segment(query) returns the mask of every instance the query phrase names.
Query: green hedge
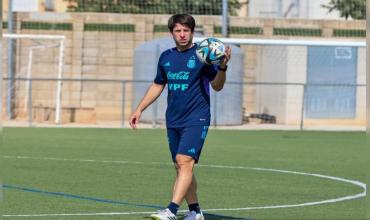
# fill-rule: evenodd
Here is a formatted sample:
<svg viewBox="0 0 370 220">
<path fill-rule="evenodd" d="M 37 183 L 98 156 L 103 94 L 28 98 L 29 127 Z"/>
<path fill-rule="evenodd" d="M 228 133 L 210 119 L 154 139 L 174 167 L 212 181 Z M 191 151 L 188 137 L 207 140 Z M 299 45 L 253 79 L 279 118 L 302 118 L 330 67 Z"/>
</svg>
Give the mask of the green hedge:
<svg viewBox="0 0 370 220">
<path fill-rule="evenodd" d="M 333 32 L 333 36 L 336 37 L 362 37 L 360 38 L 366 37 L 366 30 L 352 29 L 334 29 Z"/>
<path fill-rule="evenodd" d="M 300 28 L 274 28 L 273 30 L 273 34 L 276 35 L 295 36 L 322 36 L 322 30 L 320 29 L 301 28 Z"/>
<path fill-rule="evenodd" d="M 73 24 L 71 23 L 56 23 L 38 22 L 33 22 L 23 21 L 21 24 L 21 29 L 25 29 L 40 30 L 65 30 L 69 31 L 73 29 Z"/>
<path fill-rule="evenodd" d="M 169 32 L 168 26 L 166 25 L 154 25 L 154 30 L 152 31 L 157 32 Z"/>
<path fill-rule="evenodd" d="M 257 35 L 262 35 L 263 33 L 263 28 L 259 27 L 244 27 L 236 26 L 232 26 L 228 28 L 229 35 L 230 34 L 240 34 Z M 222 27 L 220 26 L 215 26 L 214 29 L 214 33 L 218 34 L 222 33 Z"/>
<path fill-rule="evenodd" d="M 135 32 L 135 25 L 131 24 L 113 24 L 95 23 L 89 23 L 84 25 L 84 31 L 93 31 L 112 32 Z"/>
</svg>

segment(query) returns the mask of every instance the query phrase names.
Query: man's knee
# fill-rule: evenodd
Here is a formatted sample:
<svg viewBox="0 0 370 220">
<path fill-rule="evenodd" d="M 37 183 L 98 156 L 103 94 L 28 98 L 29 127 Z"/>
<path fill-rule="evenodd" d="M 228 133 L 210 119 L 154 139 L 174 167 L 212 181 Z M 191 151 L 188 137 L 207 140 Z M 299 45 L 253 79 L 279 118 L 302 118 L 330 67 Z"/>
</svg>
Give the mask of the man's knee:
<svg viewBox="0 0 370 220">
<path fill-rule="evenodd" d="M 186 155 L 178 154 L 176 157 L 176 161 L 175 166 L 177 170 L 178 171 L 182 169 L 192 169 L 195 163 L 195 162 L 194 158 L 191 157 Z"/>
</svg>

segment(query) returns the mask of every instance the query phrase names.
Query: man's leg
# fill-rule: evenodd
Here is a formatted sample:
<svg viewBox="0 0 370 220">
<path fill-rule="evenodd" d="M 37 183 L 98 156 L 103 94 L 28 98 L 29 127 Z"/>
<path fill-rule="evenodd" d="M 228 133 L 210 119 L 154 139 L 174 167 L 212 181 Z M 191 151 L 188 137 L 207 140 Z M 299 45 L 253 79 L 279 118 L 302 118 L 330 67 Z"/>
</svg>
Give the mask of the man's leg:
<svg viewBox="0 0 370 220">
<path fill-rule="evenodd" d="M 189 208 L 189 212 L 186 213 L 184 219 L 185 220 L 204 220 L 204 217 L 200 209 L 199 202 L 198 204 L 197 189 L 197 183 L 195 175 L 193 173 L 192 180 L 192 181 L 189 188 L 187 192 L 186 191 L 185 199 L 187 203 Z M 177 179 L 177 177 L 176 180 L 174 184 L 174 192 L 176 188 Z M 178 175 L 178 171 L 176 163 L 175 166 Z"/>
<path fill-rule="evenodd" d="M 188 205 L 189 205 L 193 204 L 198 203 L 197 190 L 197 183 L 195 175 L 193 173 L 192 180 L 191 184 L 185 196 L 185 199 Z M 174 184 L 173 189 L 173 195 L 175 194 L 175 190 L 177 181 L 178 173 L 178 166 L 175 162 L 176 175 L 177 174 Z"/>
<path fill-rule="evenodd" d="M 162 212 L 150 216 L 160 219 L 159 216 L 168 215 L 176 215 L 180 205 L 186 196 L 187 202 L 196 202 L 193 204 L 189 204 L 189 210 L 194 211 L 193 207 L 196 207 L 197 213 L 197 220 L 198 218 L 198 211 L 200 212 L 199 204 L 197 203 L 197 199 L 196 193 L 197 189 L 197 184 L 193 174 L 193 169 L 195 164 L 198 160 L 201 152 L 204 141 L 208 128 L 208 126 L 192 126 L 194 127 L 189 127 L 177 129 L 167 129 L 168 133 L 168 138 L 172 157 L 174 161 L 177 174 L 173 187 L 173 196 L 170 203 L 164 211 L 164 215 Z"/>
<path fill-rule="evenodd" d="M 193 173 L 192 181 L 190 186 L 185 196 L 185 199 L 189 205 L 192 204 L 198 203 L 197 190 L 197 183 L 195 175 Z"/>
<path fill-rule="evenodd" d="M 181 137 L 178 150 L 178 155 L 191 156 L 194 160 L 193 168 L 194 164 L 198 162 L 207 133 L 208 129 L 208 126 L 193 126 L 189 127 L 183 129 L 181 133 Z M 194 211 L 197 213 L 201 213 L 198 200 L 197 191 L 197 183 L 195 175 L 192 172 L 191 182 L 188 190 L 185 195 L 185 199 L 189 206 L 189 211 Z M 178 188 L 177 187 L 177 182 L 175 182 L 174 189 Z M 175 164 L 178 173 L 179 166 Z M 174 191 L 174 195 L 176 195 L 175 190 Z"/>
<path fill-rule="evenodd" d="M 172 201 L 172 202 L 177 204 L 180 205 L 184 199 L 192 183 L 193 177 L 193 170 L 195 162 L 195 160 L 191 157 L 186 155 L 178 154 L 176 157 L 176 161 L 178 168 L 178 173 L 174 186 Z"/>
</svg>

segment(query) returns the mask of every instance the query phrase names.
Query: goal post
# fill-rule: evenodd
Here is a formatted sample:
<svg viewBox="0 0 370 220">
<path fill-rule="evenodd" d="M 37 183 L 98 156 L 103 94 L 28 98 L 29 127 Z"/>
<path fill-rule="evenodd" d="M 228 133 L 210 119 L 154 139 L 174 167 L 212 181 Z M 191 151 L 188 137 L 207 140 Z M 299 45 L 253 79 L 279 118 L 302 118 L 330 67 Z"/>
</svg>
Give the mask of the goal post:
<svg viewBox="0 0 370 220">
<path fill-rule="evenodd" d="M 366 47 L 366 41 L 361 40 L 361 41 L 336 40 L 331 40 L 333 39 L 327 40 L 302 40 L 296 39 L 292 40 L 280 39 L 251 39 L 231 38 L 217 38 L 220 40 L 224 43 L 228 44 L 245 45 L 249 45 L 282 46 L 337 46 L 360 47 Z M 194 37 L 194 42 L 199 42 L 205 39 L 205 37 L 196 37 L 195 39 Z"/>
<path fill-rule="evenodd" d="M 35 54 L 36 51 L 40 51 L 41 54 L 43 50 L 50 48 L 57 48 L 57 54 L 55 55 L 57 59 L 49 58 L 47 59 L 52 59 L 52 65 L 57 67 L 55 69 L 53 66 L 53 72 L 49 78 L 56 78 L 55 105 L 55 123 L 58 124 L 61 122 L 61 103 L 62 99 L 63 71 L 64 62 L 65 44 L 66 37 L 62 35 L 48 35 L 26 34 L 3 34 L 3 38 L 7 39 L 11 39 L 19 41 L 31 41 L 26 43 L 19 43 L 18 48 L 24 56 L 27 61 L 23 62 L 21 69 L 22 69 L 23 73 L 17 75 L 21 78 L 24 78 L 26 81 L 25 96 L 25 100 L 24 109 L 29 105 L 30 94 L 29 93 L 31 82 L 35 76 L 33 76 L 32 71 L 34 66 Z M 43 60 L 39 60 L 41 67 L 42 65 Z M 40 59 L 41 55 L 36 58 Z M 33 117 L 30 114 L 29 117 Z"/>
</svg>

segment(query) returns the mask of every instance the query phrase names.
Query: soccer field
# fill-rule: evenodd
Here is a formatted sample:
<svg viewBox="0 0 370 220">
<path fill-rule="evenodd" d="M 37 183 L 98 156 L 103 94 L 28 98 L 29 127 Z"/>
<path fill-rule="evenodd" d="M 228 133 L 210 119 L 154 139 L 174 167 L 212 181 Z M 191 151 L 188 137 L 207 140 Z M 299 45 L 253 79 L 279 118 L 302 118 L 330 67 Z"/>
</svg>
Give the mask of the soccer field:
<svg viewBox="0 0 370 220">
<path fill-rule="evenodd" d="M 175 173 L 171 161 L 167 145 L 166 131 L 162 129 L 143 129 L 135 131 L 123 129 L 51 128 L 4 128 L 3 133 L 3 145 L 1 149 L 0 173 L 3 185 L 3 200 L 1 204 L 1 219 L 148 219 L 149 214 L 166 205 L 170 199 L 170 190 Z M 364 219 L 365 213 L 364 183 L 366 179 L 365 159 L 366 132 L 274 131 L 250 131 L 216 130 L 210 129 L 202 154 L 200 162 L 195 171 L 198 178 L 200 203 L 206 214 L 206 219 L 267 219 L 271 220 L 280 219 L 337 219 Z M 183 203 L 182 210 L 186 210 L 187 206 Z"/>
</svg>

